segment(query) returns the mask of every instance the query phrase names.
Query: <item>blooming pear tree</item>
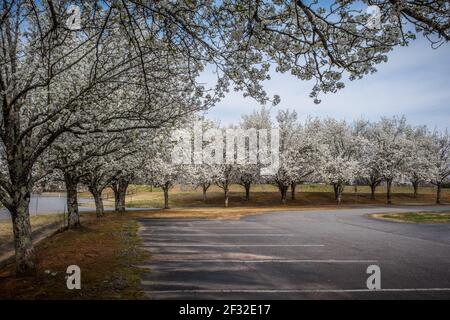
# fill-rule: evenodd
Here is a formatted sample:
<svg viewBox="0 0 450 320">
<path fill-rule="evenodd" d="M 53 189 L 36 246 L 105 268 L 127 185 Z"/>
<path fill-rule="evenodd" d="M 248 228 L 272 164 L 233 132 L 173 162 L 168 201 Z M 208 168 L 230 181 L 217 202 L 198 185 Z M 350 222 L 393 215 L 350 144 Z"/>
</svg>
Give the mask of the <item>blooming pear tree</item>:
<svg viewBox="0 0 450 320">
<path fill-rule="evenodd" d="M 214 165 L 215 169 L 214 178 L 215 183 L 219 188 L 223 189 L 224 195 L 224 207 L 228 207 L 229 203 L 229 191 L 231 184 L 235 183 L 237 182 L 238 174 L 236 170 L 235 165 L 231 164 L 218 164 Z"/>
<path fill-rule="evenodd" d="M 88 161 L 84 162 L 82 167 L 83 173 L 80 181 L 88 188 L 94 199 L 97 218 L 101 218 L 104 216 L 103 191 L 111 185 L 111 184 L 121 172 L 121 160 L 131 155 L 129 154 L 117 153 L 114 153 L 103 156 L 93 158 Z"/>
<path fill-rule="evenodd" d="M 98 162 L 99 158 L 106 156 L 121 149 L 126 142 L 123 137 L 116 134 L 107 135 L 95 133 L 83 135 L 75 135 L 69 132 L 60 136 L 45 153 L 41 161 L 44 161 L 47 169 L 55 169 L 59 174 L 60 178 L 64 183 L 66 191 L 68 218 L 68 229 L 81 226 L 77 198 L 78 185 L 83 177 L 85 177 L 88 172 L 86 163 Z"/>
<path fill-rule="evenodd" d="M 202 94 L 202 89 L 190 80 L 195 78 L 189 70 L 193 64 L 177 63 L 182 57 L 177 51 L 161 56 L 163 44 L 158 42 L 150 49 L 138 51 L 131 44 L 144 39 L 130 39 L 132 33 L 124 34 L 125 27 L 117 25 L 121 10 L 110 8 L 104 12 L 99 6 L 86 7 L 83 32 L 75 32 L 66 28 L 65 2 L 45 1 L 39 4 L 19 0 L 5 2 L 1 9 L 0 32 L 1 39 L 0 74 L 1 124 L 0 133 L 1 137 L 2 163 L 7 168 L 0 178 L 0 200 L 10 211 L 12 220 L 18 273 L 32 272 L 35 268 L 35 258 L 31 235 L 29 212 L 30 193 L 39 177 L 33 176 L 33 167 L 49 147 L 64 133 L 84 134 L 90 132 L 117 132 L 130 129 L 156 126 L 160 123 L 170 122 L 173 117 L 200 109 L 198 99 Z M 161 105 L 170 108 L 169 112 L 160 112 L 160 107 L 148 101 L 158 101 Z M 128 100 L 124 95 L 138 92 L 137 99 Z M 115 99 L 119 94 L 123 97 L 117 105 Z M 177 85 L 168 86 L 164 79 Z M 119 126 L 118 120 L 128 119 Z"/>
<path fill-rule="evenodd" d="M 320 124 L 317 120 L 307 119 L 304 124 L 298 121 L 296 112 L 292 112 L 288 110 L 281 110 L 277 116 L 277 121 L 280 132 L 280 167 L 275 175 L 270 178 L 280 191 L 282 204 L 287 202 L 287 191 L 291 186 L 291 199 L 295 200 L 297 184 L 303 182 L 312 177 L 316 170 L 315 167 L 319 157 L 318 148 Z"/>
<path fill-rule="evenodd" d="M 314 181 L 317 174 L 317 168 L 315 164 L 320 163 L 320 151 L 319 147 L 320 137 L 320 130 L 321 124 L 318 119 L 308 119 L 303 123 L 299 123 L 295 133 L 289 140 L 286 163 L 289 163 L 293 170 L 293 178 L 291 182 L 291 199 L 296 200 L 296 185 L 306 181 Z"/>
<path fill-rule="evenodd" d="M 245 188 L 245 200 L 248 201 L 250 200 L 250 193 L 251 185 L 256 183 L 261 180 L 260 173 L 260 167 L 255 164 L 241 165 L 237 164 L 235 167 L 237 181 L 235 182 Z"/>
<path fill-rule="evenodd" d="M 248 154 L 248 159 L 250 156 L 250 152 L 256 153 L 257 160 L 258 160 L 256 164 L 240 164 L 236 166 L 237 183 L 244 187 L 245 191 L 245 197 L 246 201 L 250 201 L 250 189 L 252 184 L 259 182 L 263 182 L 265 179 L 261 175 L 262 162 L 258 153 L 257 150 L 250 150 L 250 141 L 247 142 L 249 143 L 245 145 L 246 151 Z M 256 110 L 248 115 L 243 115 L 240 124 L 239 122 L 239 127 L 244 130 L 255 130 L 255 139 L 257 134 L 257 130 L 270 130 L 273 126 L 270 113 L 270 110 L 263 105 L 260 110 Z M 261 146 L 255 146 L 259 148 Z"/>
<path fill-rule="evenodd" d="M 364 143 L 360 146 L 358 159 L 361 165 L 361 170 L 358 174 L 358 179 L 360 179 L 362 183 L 369 186 L 371 190 L 370 200 L 375 200 L 375 196 L 376 188 L 380 185 L 383 180 L 383 178 L 380 165 L 382 161 L 378 158 L 382 155 L 377 152 L 378 141 L 374 133 L 375 127 L 375 123 L 364 122 L 361 121 L 356 125 L 359 126 L 358 132 L 365 139 Z"/>
<path fill-rule="evenodd" d="M 361 136 L 355 135 L 351 127 L 344 121 L 339 121 L 332 119 L 327 119 L 323 121 L 321 133 L 320 158 L 317 170 L 320 176 L 321 180 L 333 186 L 336 203 L 339 205 L 342 199 L 342 195 L 345 185 L 350 183 L 355 180 L 360 170 L 360 164 L 358 160 L 358 147 L 364 142 Z"/>
<path fill-rule="evenodd" d="M 392 185 L 395 180 L 405 176 L 407 163 L 407 159 L 412 156 L 411 142 L 406 137 L 406 133 L 408 126 L 404 117 L 398 118 L 383 118 L 374 125 L 373 136 L 375 143 L 375 152 L 377 156 L 377 161 L 380 174 L 383 178 L 386 184 L 386 194 L 387 204 L 392 204 Z"/>
<path fill-rule="evenodd" d="M 205 163 L 203 164 L 199 164 L 188 166 L 186 166 L 187 173 L 189 177 L 188 180 L 193 186 L 195 188 L 201 187 L 202 192 L 202 196 L 203 202 L 207 202 L 207 191 L 214 183 L 215 174 L 216 174 L 214 165 Z"/>
<path fill-rule="evenodd" d="M 406 139 L 409 141 L 411 150 L 411 156 L 406 159 L 405 168 L 405 175 L 411 183 L 414 191 L 413 196 L 417 199 L 419 186 L 423 182 L 429 181 L 432 176 L 432 157 L 434 153 L 432 149 L 433 141 L 431 136 L 426 126 L 419 126 L 421 127 L 407 128 L 406 135 Z"/>
<path fill-rule="evenodd" d="M 277 71 L 290 73 L 302 80 L 315 80 L 311 96 L 318 103 L 320 93 L 335 92 L 344 87 L 343 74 L 354 80 L 376 71 L 376 65 L 387 60 L 387 53 L 396 46 L 406 44 L 421 33 L 437 45 L 449 40 L 448 2 L 444 1 L 422 2 L 376 0 L 380 10 L 380 28 L 371 27 L 369 14 L 357 8 L 366 1 L 333 1 L 325 7 L 318 2 L 292 1 L 261 1 L 245 0 L 213 2 L 209 0 L 187 1 L 76 1 L 81 13 L 80 25 L 75 28 L 66 24 L 69 14 L 66 1 L 34 1 L 12 0 L 3 2 L 0 12 L 0 45 L 1 161 L 5 168 L 0 173 L 0 201 L 11 211 L 18 273 L 35 271 L 35 258 L 31 236 L 29 209 L 30 194 L 38 177 L 33 175 L 33 168 L 49 147 L 65 132 L 76 134 L 115 132 L 141 128 L 156 128 L 179 117 L 213 105 L 231 88 L 239 90 L 263 103 L 271 101 L 277 104 L 279 97 L 269 98 L 260 83 L 269 78 L 271 64 L 275 64 Z M 217 83 L 211 88 L 206 88 L 198 82 L 199 74 L 208 66 L 217 74 Z M 416 28 L 408 32 L 403 25 L 406 21 Z"/>
<path fill-rule="evenodd" d="M 276 173 L 273 177 L 270 177 L 271 181 L 278 187 L 281 195 L 281 201 L 284 205 L 286 202 L 287 192 L 289 187 L 297 182 L 297 171 L 295 165 L 295 161 L 292 155 L 294 140 L 296 137 L 298 126 L 297 116 L 296 112 L 291 112 L 288 110 L 280 111 L 277 116 L 277 124 L 280 131 L 280 165 Z"/>
<path fill-rule="evenodd" d="M 441 195 L 442 185 L 447 178 L 449 177 L 450 173 L 450 134 L 446 131 L 442 133 L 435 132 L 432 137 L 431 154 L 431 173 L 430 180 L 432 184 L 436 185 L 437 189 L 436 199 L 436 203 L 439 204 L 441 203 Z"/>
<path fill-rule="evenodd" d="M 153 157 L 148 159 L 145 166 L 146 174 L 146 180 L 154 186 L 159 187 L 163 190 L 164 196 L 164 209 L 169 209 L 169 191 L 175 184 L 183 179 L 183 172 L 182 165 L 177 164 L 173 164 L 170 157 L 166 154 L 158 153 Z"/>
</svg>

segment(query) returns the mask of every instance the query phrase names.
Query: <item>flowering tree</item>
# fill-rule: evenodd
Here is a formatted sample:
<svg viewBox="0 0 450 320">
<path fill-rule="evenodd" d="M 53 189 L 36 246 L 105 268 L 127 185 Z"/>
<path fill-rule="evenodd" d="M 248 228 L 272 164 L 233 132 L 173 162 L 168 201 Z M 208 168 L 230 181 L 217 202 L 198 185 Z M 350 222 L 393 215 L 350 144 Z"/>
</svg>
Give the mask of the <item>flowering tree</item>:
<svg viewBox="0 0 450 320">
<path fill-rule="evenodd" d="M 294 185 L 297 181 L 297 171 L 295 158 L 292 154 L 295 142 L 294 141 L 297 137 L 298 132 L 297 131 L 298 127 L 297 114 L 288 110 L 284 110 L 279 112 L 276 118 L 279 130 L 280 130 L 280 165 L 275 175 L 269 178 L 279 189 L 281 196 L 281 201 L 284 205 L 286 202 L 287 193 L 289 186 Z M 295 193 L 295 187 L 293 189 Z"/>
<path fill-rule="evenodd" d="M 228 207 L 229 201 L 229 188 L 231 184 L 236 183 L 237 179 L 237 173 L 233 164 L 215 164 L 215 169 L 214 180 L 216 185 L 221 188 L 224 192 L 224 207 Z"/>
<path fill-rule="evenodd" d="M 84 179 L 92 168 L 90 164 L 96 162 L 98 167 L 102 163 L 100 159 L 120 150 L 131 141 L 122 135 L 114 134 L 105 135 L 107 134 L 94 133 L 82 135 L 77 135 L 69 133 L 60 136 L 45 153 L 40 162 L 44 162 L 46 170 L 54 169 L 60 173 L 60 179 L 64 182 L 67 198 L 68 222 L 68 228 L 71 228 L 80 226 L 80 220 L 78 208 L 77 193 L 77 187 L 83 177 Z"/>
<path fill-rule="evenodd" d="M 362 183 L 368 185 L 371 190 L 371 199 L 375 201 L 375 195 L 376 189 L 381 183 L 383 179 L 380 166 L 381 160 L 379 159 L 380 153 L 376 152 L 378 144 L 378 142 L 374 133 L 375 128 L 375 124 L 360 120 L 355 125 L 358 132 L 366 141 L 359 147 L 358 159 L 361 165 L 360 168 L 361 170 L 358 175 L 358 179 L 360 179 Z"/>
<path fill-rule="evenodd" d="M 145 167 L 146 173 L 146 179 L 154 186 L 162 188 L 164 195 L 164 209 L 169 209 L 169 191 L 176 183 L 182 179 L 183 175 L 183 170 L 181 165 L 173 164 L 171 163 L 171 159 L 165 154 L 158 153 L 154 157 L 147 159 Z"/>
<path fill-rule="evenodd" d="M 0 31 L 1 39 L 0 72 L 1 126 L 0 130 L 2 155 L 1 163 L 9 169 L 0 178 L 0 201 L 11 211 L 18 272 L 23 273 L 35 270 L 35 262 L 29 215 L 30 192 L 39 177 L 33 175 L 33 167 L 49 147 L 62 135 L 68 132 L 79 134 L 98 132 L 116 132 L 130 129 L 156 126 L 160 123 L 170 122 L 176 116 L 199 109 L 198 97 L 202 94 L 201 90 L 195 90 L 187 63 L 177 63 L 182 56 L 175 52 L 169 60 L 170 52 L 163 57 L 155 52 L 157 46 L 162 50 L 162 44 L 156 44 L 150 49 L 138 51 L 131 44 L 130 34 L 123 33 L 125 26 L 116 25 L 121 12 L 111 8 L 103 12 L 100 6 L 86 7 L 82 34 L 68 29 L 64 23 L 66 19 L 65 2 L 46 1 L 37 3 L 16 0 L 5 2 L 1 9 Z M 163 79 L 169 80 L 178 79 L 173 86 L 167 86 Z M 158 112 L 165 104 L 171 112 Z M 135 99 L 126 96 L 138 93 Z M 158 101 L 158 107 L 148 101 Z"/>
<path fill-rule="evenodd" d="M 406 123 L 406 119 L 403 117 L 401 118 L 394 118 L 390 119 L 386 118 L 382 118 L 377 124 L 376 122 L 373 132 L 373 138 L 375 142 L 375 148 L 374 152 L 376 153 L 379 173 L 383 178 L 386 183 L 386 187 L 387 191 L 386 195 L 388 204 L 392 204 L 392 199 L 391 192 L 393 181 L 403 176 L 406 170 L 407 159 L 410 157 L 412 152 L 411 143 L 406 137 L 405 133 L 408 127 Z"/>
<path fill-rule="evenodd" d="M 351 127 L 344 121 L 339 121 L 332 119 L 326 119 L 323 123 L 321 132 L 320 159 L 319 166 L 317 170 L 322 181 L 325 181 L 333 186 L 336 201 L 339 205 L 342 199 L 342 195 L 345 185 L 354 181 L 360 171 L 360 164 L 358 160 L 358 146 L 364 143 L 363 138 L 355 134 Z"/>
<path fill-rule="evenodd" d="M 251 153 L 257 153 L 256 156 L 257 163 L 247 164 L 240 164 L 236 166 L 237 183 L 244 187 L 245 191 L 245 197 L 246 201 L 250 201 L 250 189 L 252 184 L 265 180 L 260 174 L 262 166 L 261 155 L 255 150 L 250 150 L 250 136 L 249 139 L 248 144 L 245 145 L 245 150 L 248 155 L 246 159 L 247 161 L 250 157 Z M 246 130 L 254 130 L 255 135 L 255 139 L 258 139 L 258 130 L 270 130 L 273 126 L 270 114 L 270 110 L 263 105 L 261 109 L 253 111 L 250 115 L 243 115 L 239 124 L 239 128 Z M 258 142 L 254 147 L 260 148 Z"/>
<path fill-rule="evenodd" d="M 411 150 L 411 157 L 406 158 L 405 169 L 405 174 L 412 184 L 414 191 L 414 198 L 417 198 L 419 185 L 423 182 L 428 181 L 432 175 L 432 158 L 433 152 L 430 147 L 434 144 L 426 126 L 420 126 L 422 127 L 411 128 L 407 128 L 406 134 L 406 138 L 409 142 Z"/>
<path fill-rule="evenodd" d="M 260 173 L 260 167 L 256 164 L 249 164 L 245 165 L 235 164 L 236 176 L 237 181 L 235 182 L 245 188 L 245 200 L 248 201 L 250 200 L 250 193 L 251 185 L 261 180 Z"/>
<path fill-rule="evenodd" d="M 370 18 L 364 10 L 356 11 L 360 1 L 334 1 L 326 8 L 317 2 L 291 1 L 260 1 L 246 0 L 213 2 L 209 0 L 191 1 L 76 1 L 82 13 L 80 29 L 68 25 L 67 1 L 37 1 L 12 0 L 3 2 L 0 12 L 0 64 L 1 140 L 2 162 L 7 168 L 0 177 L 0 201 L 8 208 L 12 217 L 18 272 L 25 273 L 35 269 L 29 212 L 30 193 L 37 178 L 33 176 L 33 167 L 41 156 L 58 137 L 66 132 L 76 133 L 118 131 L 132 128 L 155 127 L 174 118 L 212 104 L 232 86 L 263 103 L 271 100 L 262 89 L 261 82 L 269 77 L 270 64 L 275 63 L 279 72 L 289 71 L 300 79 L 316 79 L 311 95 L 317 103 L 319 92 L 334 92 L 343 87 L 342 74 L 354 79 L 376 71 L 375 65 L 387 60 L 386 54 L 396 45 L 405 44 L 414 37 L 414 32 L 404 30 L 402 23 L 407 21 L 416 26 L 416 33 L 422 33 L 437 44 L 449 40 L 448 5 L 446 1 L 427 2 L 377 1 L 382 14 L 380 30 L 366 26 Z M 210 95 L 196 80 L 206 65 L 212 66 L 219 78 Z M 127 107 L 125 98 L 118 104 L 111 104 L 111 97 L 121 91 L 134 93 L 139 99 Z M 117 119 L 128 119 L 117 128 Z"/>
<path fill-rule="evenodd" d="M 92 158 L 91 160 L 83 163 L 82 168 L 83 173 L 80 181 L 88 188 L 94 199 L 97 218 L 102 218 L 104 215 L 104 208 L 102 194 L 105 189 L 117 178 L 121 171 L 121 160 L 129 155 L 125 153 L 113 153 L 105 156 Z"/>
<path fill-rule="evenodd" d="M 207 202 L 207 191 L 214 182 L 215 174 L 215 170 L 214 165 L 205 163 L 203 164 L 199 164 L 190 166 L 186 166 L 186 172 L 189 176 L 188 181 L 192 184 L 194 188 L 201 187 L 202 193 L 203 202 Z"/>
<path fill-rule="evenodd" d="M 280 167 L 275 175 L 271 179 L 279 188 L 282 203 L 286 203 L 287 191 L 291 186 L 291 199 L 295 200 L 296 185 L 312 177 L 316 170 L 316 165 L 319 158 L 319 152 L 318 145 L 319 139 L 320 123 L 318 120 L 308 119 L 303 124 L 298 122 L 296 112 L 292 112 L 288 110 L 281 110 L 277 116 L 277 121 L 280 132 Z"/>
<path fill-rule="evenodd" d="M 319 147 L 321 122 L 317 119 L 308 119 L 303 123 L 299 123 L 296 131 L 288 141 L 287 156 L 286 160 L 292 169 L 293 173 L 293 178 L 291 182 L 291 199 L 295 200 L 296 185 L 309 180 L 314 179 L 317 172 L 316 164 L 320 162 L 320 149 Z"/>
<path fill-rule="evenodd" d="M 443 133 L 439 133 L 435 132 L 432 137 L 431 154 L 431 183 L 437 186 L 437 190 L 436 203 L 439 204 L 441 203 L 441 191 L 443 182 L 445 181 L 450 174 L 450 134 L 446 131 Z"/>
</svg>

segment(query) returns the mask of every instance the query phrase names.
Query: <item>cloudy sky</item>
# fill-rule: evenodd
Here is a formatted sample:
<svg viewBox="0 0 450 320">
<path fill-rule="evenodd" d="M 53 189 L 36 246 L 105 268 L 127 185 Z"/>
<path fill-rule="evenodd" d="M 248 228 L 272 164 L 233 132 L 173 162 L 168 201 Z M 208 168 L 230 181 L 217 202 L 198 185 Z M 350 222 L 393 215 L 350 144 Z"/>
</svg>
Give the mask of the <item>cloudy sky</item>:
<svg viewBox="0 0 450 320">
<path fill-rule="evenodd" d="M 309 115 L 323 117 L 329 116 L 336 118 L 350 120 L 360 118 L 376 120 L 383 116 L 405 115 L 411 124 L 425 124 L 433 128 L 443 129 L 450 126 L 450 45 L 446 45 L 436 50 L 431 49 L 430 45 L 427 41 L 422 39 L 411 43 L 409 47 L 399 47 L 389 54 L 389 62 L 378 66 L 378 72 L 361 80 L 345 82 L 346 88 L 335 94 L 321 95 L 322 103 L 316 106 L 308 96 L 313 84 L 309 82 L 302 81 L 288 74 L 272 74 L 272 80 L 265 82 L 265 89 L 270 95 L 279 94 L 281 98 L 281 103 L 272 109 L 274 114 L 280 109 L 295 109 L 301 118 L 305 118 Z M 240 116 L 260 107 L 259 104 L 250 98 L 243 98 L 241 93 L 233 92 L 207 113 L 208 117 L 224 124 L 239 122 Z"/>
</svg>

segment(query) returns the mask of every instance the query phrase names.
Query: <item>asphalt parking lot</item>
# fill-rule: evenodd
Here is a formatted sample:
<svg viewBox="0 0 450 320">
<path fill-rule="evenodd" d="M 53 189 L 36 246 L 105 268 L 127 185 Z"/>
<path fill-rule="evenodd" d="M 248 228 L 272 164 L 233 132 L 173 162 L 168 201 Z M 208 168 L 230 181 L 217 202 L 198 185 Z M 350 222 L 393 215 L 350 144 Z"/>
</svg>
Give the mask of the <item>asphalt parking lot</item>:
<svg viewBox="0 0 450 320">
<path fill-rule="evenodd" d="M 448 206 L 434 207 L 378 207 L 347 209 L 274 213 L 251 216 L 235 220 L 140 219 L 140 235 L 143 240 L 142 246 L 151 253 L 151 258 L 141 267 L 150 268 L 142 277 L 142 285 L 147 295 L 152 299 L 343 299 L 450 298 L 450 225 L 418 225 L 375 220 L 367 217 L 368 213 L 423 210 L 450 210 Z M 369 276 L 366 272 L 369 265 L 378 265 L 381 271 L 381 290 L 368 290 L 366 283 Z"/>
</svg>

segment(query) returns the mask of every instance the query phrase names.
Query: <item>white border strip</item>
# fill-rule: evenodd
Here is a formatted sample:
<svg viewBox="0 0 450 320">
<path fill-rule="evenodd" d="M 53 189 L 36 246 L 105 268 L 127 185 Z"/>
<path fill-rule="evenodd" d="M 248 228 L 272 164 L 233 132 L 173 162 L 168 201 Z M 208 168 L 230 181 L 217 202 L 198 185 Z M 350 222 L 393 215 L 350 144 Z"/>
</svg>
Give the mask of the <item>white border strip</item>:
<svg viewBox="0 0 450 320">
<path fill-rule="evenodd" d="M 204 289 L 182 290 L 143 290 L 147 293 L 163 294 L 166 293 L 359 293 L 392 292 L 445 292 L 449 291 L 450 293 L 450 288 L 401 288 L 396 289 L 378 289 L 374 290 L 366 289 L 246 289 L 220 289 L 216 290 L 212 289 Z M 141 281 L 142 285 L 149 285 L 153 283 L 150 281 Z"/>
<path fill-rule="evenodd" d="M 167 243 L 163 244 L 159 243 L 160 244 L 144 245 L 142 247 L 152 248 L 153 247 L 324 247 L 324 245 L 322 244 L 290 244 L 292 245 L 286 244 L 270 244 L 266 245 L 262 244 L 173 244 Z"/>
<path fill-rule="evenodd" d="M 340 263 L 377 263 L 377 260 L 349 260 L 329 259 L 325 260 L 315 259 L 256 259 L 252 260 L 230 259 L 205 259 L 201 260 L 187 259 L 156 259 L 154 264 L 159 265 L 158 263 L 162 262 L 177 263 L 328 263 L 330 264 L 335 263 L 339 264 Z M 152 263 L 149 265 L 153 265 Z"/>
<path fill-rule="evenodd" d="M 291 234 L 250 234 L 228 233 L 223 234 L 213 233 L 196 233 L 198 234 L 192 233 L 185 233 L 187 234 L 179 233 L 152 233 L 150 234 L 142 234 L 142 236 L 174 236 L 172 237 L 180 236 L 195 237 L 199 236 L 206 237 L 224 237 L 228 236 L 239 237 L 245 237 L 249 236 L 254 237 L 258 236 L 277 237 L 293 237 L 297 235 Z"/>
</svg>

